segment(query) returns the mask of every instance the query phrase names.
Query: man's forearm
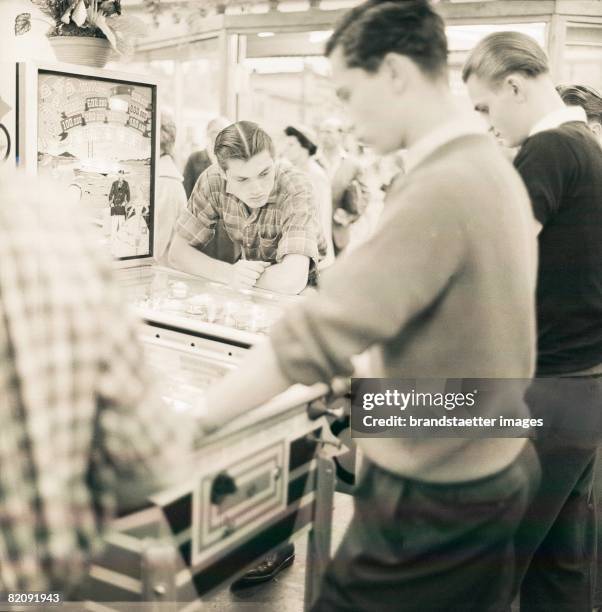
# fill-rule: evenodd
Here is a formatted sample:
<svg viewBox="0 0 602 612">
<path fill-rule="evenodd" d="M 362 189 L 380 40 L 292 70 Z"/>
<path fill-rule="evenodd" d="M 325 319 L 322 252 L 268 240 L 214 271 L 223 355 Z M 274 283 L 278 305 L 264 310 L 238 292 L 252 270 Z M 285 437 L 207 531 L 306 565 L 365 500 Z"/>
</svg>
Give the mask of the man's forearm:
<svg viewBox="0 0 602 612">
<path fill-rule="evenodd" d="M 195 275 L 201 276 L 208 279 L 227 284 L 229 281 L 229 276 L 231 265 L 212 258 L 196 249 L 185 242 L 185 240 L 176 234 L 173 238 L 169 251 L 168 257 L 168 261 L 171 266 L 184 272 Z"/>
<path fill-rule="evenodd" d="M 276 395 L 283 392 L 292 384 L 284 375 L 278 364 L 276 355 L 269 341 L 265 341 L 252 348 L 240 364 L 240 368 L 231 373 L 210 387 L 205 397 L 205 406 L 207 413 L 201 416 L 201 421 L 204 427 L 208 430 L 219 428 L 247 411 L 263 404 Z"/>
<path fill-rule="evenodd" d="M 299 294 L 307 285 L 309 264 L 305 263 L 301 265 L 292 265 L 285 261 L 282 263 L 273 265 L 266 269 L 256 283 L 256 287 L 266 290 L 281 293 L 292 295 Z"/>
</svg>

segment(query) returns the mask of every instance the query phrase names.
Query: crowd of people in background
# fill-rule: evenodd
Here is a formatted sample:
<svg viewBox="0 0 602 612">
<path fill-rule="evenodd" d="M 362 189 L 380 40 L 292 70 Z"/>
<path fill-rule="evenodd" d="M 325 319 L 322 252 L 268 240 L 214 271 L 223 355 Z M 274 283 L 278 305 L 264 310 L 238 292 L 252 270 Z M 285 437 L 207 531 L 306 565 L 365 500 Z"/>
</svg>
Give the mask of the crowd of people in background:
<svg viewBox="0 0 602 612">
<path fill-rule="evenodd" d="M 385 195 L 395 178 L 403 175 L 405 151 L 401 150 L 385 155 L 378 155 L 370 148 L 360 143 L 350 128 L 339 117 L 327 117 L 313 127 L 296 122 L 286 126 L 281 133 L 273 135 L 278 156 L 287 160 L 310 177 L 321 226 L 327 246 L 327 253 L 318 266 L 322 270 L 328 268 L 339 255 L 351 252 L 369 238 L 376 228 L 382 212 Z M 217 134 L 233 122 L 224 117 L 216 116 L 206 124 L 206 148 L 190 153 L 183 171 L 183 185 L 188 199 L 201 173 L 216 161 L 213 149 Z M 566 105 L 579 106 L 585 110 L 590 128 L 602 145 L 602 98 L 595 89 L 584 85 L 558 85 L 557 89 Z M 237 256 L 235 247 L 221 220 L 215 226 L 215 237 L 203 249 L 204 253 L 219 260 L 233 263 Z M 504 154 L 513 159 L 518 149 L 498 138 Z M 174 228 L 175 217 L 173 212 L 160 231 L 165 232 L 165 227 Z M 181 175 L 173 165 L 174 174 L 169 173 L 175 180 Z M 164 251 L 162 242 L 157 254 L 160 259 Z M 167 119 L 174 130 L 169 138 L 175 138 L 175 128 L 172 121 Z"/>
</svg>

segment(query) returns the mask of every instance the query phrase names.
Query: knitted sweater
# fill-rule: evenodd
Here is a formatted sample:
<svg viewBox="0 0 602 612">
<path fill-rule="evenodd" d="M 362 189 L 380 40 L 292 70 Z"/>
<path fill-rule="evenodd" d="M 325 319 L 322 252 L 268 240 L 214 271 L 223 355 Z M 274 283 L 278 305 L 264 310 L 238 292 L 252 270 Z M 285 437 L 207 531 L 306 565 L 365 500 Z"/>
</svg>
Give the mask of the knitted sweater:
<svg viewBox="0 0 602 612">
<path fill-rule="evenodd" d="M 527 192 L 516 172 L 487 135 L 460 135 L 440 144 L 389 190 L 381 223 L 371 239 L 325 273 L 322 292 L 292 310 L 274 327 L 271 340 L 281 368 L 290 381 L 310 383 L 352 373 L 351 357 L 371 347 L 377 358 L 375 376 L 386 378 L 530 378 L 534 370 L 536 340 L 535 324 L 536 240 Z M 388 470 L 407 477 L 434 482 L 464 481 L 488 476 L 510 465 L 524 445 L 524 439 L 498 438 L 465 439 L 449 438 L 363 438 L 356 440 L 369 459 Z M 505 416 L 525 417 L 528 413 L 521 394 L 509 384 L 507 397 L 494 397 L 480 407 L 484 417 L 492 416 L 503 406 Z"/>
</svg>

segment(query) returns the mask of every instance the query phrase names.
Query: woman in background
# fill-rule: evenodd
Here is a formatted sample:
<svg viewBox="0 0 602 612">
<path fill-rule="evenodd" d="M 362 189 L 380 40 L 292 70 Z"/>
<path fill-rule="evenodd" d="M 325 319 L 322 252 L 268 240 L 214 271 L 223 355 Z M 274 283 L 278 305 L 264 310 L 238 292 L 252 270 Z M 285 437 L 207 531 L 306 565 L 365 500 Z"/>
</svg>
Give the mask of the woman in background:
<svg viewBox="0 0 602 612">
<path fill-rule="evenodd" d="M 309 128 L 302 126 L 289 126 L 284 129 L 285 137 L 282 154 L 296 167 L 307 174 L 311 180 L 321 228 L 326 241 L 327 249 L 326 257 L 322 260 L 318 266 L 320 270 L 327 268 L 334 262 L 334 248 L 332 238 L 332 206 L 330 182 L 325 172 L 313 158 L 317 150 L 317 139 Z"/>
<path fill-rule="evenodd" d="M 175 222 L 181 211 L 187 204 L 187 199 L 183 184 L 183 177 L 176 167 L 173 158 L 173 154 L 176 136 L 176 126 L 172 119 L 165 114 L 161 115 L 160 144 L 160 157 L 157 168 L 158 178 L 156 184 L 154 242 L 154 255 L 156 262 L 167 265 L 167 251 L 172 235 Z"/>
</svg>

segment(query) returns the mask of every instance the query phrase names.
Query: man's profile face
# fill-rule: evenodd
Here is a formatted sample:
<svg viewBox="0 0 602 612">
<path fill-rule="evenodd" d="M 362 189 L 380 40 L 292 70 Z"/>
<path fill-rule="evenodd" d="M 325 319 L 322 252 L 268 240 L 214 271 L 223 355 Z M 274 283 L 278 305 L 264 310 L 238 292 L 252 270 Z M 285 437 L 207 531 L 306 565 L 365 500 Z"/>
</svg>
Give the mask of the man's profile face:
<svg viewBox="0 0 602 612">
<path fill-rule="evenodd" d="M 466 85 L 475 110 L 480 114 L 491 127 L 495 137 L 507 147 L 511 148 L 521 145 L 528 136 L 530 131 L 525 117 L 526 105 L 518 103 L 517 96 L 510 83 L 506 80 L 497 87 L 473 74 L 468 79 Z"/>
<path fill-rule="evenodd" d="M 382 65 L 376 72 L 371 73 L 359 68 L 349 68 L 341 50 L 338 46 L 330 57 L 333 81 L 337 95 L 346 107 L 352 121 L 354 133 L 360 142 L 374 149 L 380 154 L 387 154 L 400 148 L 400 116 L 397 105 L 403 102 L 395 93 L 391 75 Z"/>
<path fill-rule="evenodd" d="M 246 161 L 237 159 L 227 160 L 226 181 L 226 188 L 227 192 L 234 195 L 252 209 L 261 207 L 266 204 L 274 185 L 275 175 L 274 161 L 269 151 L 262 151 Z"/>
</svg>

